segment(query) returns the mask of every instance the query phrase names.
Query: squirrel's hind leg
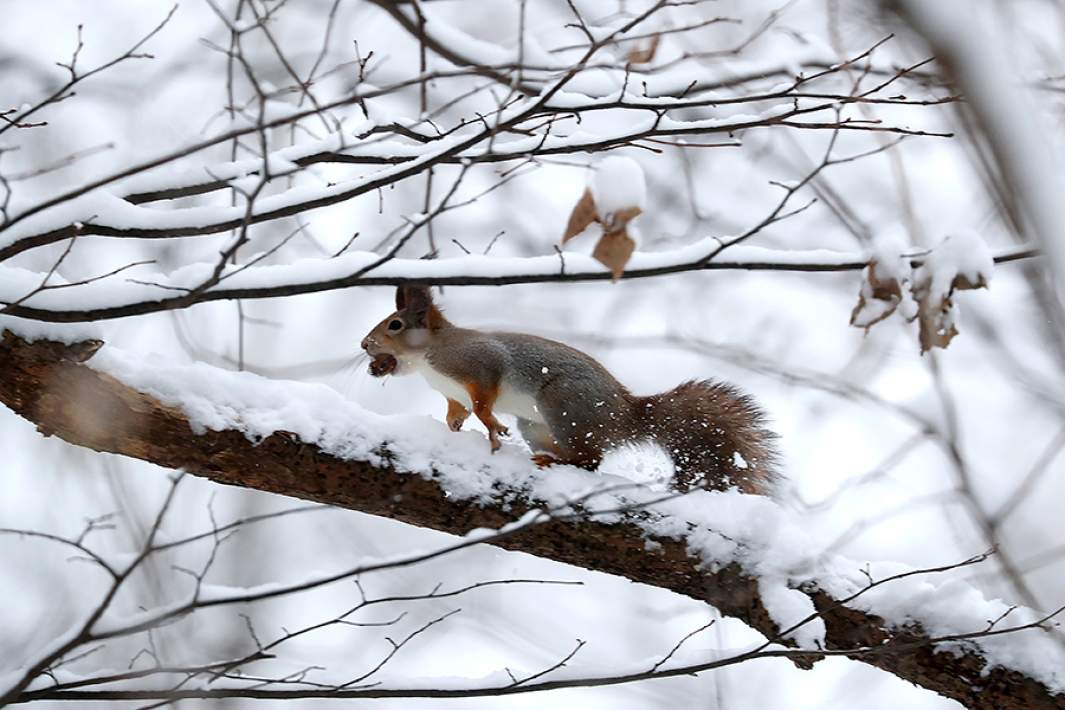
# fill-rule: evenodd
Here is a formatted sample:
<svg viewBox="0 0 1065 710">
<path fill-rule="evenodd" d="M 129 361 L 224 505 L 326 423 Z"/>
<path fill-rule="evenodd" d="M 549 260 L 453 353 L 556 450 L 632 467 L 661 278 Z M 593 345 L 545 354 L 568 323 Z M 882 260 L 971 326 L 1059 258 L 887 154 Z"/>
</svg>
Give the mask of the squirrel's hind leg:
<svg viewBox="0 0 1065 710">
<path fill-rule="evenodd" d="M 556 438 L 548 425 L 519 419 L 519 429 L 533 450 L 532 461 L 542 468 L 554 465 L 571 465 L 593 471 L 597 469 L 602 459 L 602 453 L 595 444 L 587 440 L 573 439 L 563 442 Z M 532 425 L 528 434 L 526 424 Z M 529 434 L 535 434 L 535 438 L 531 439 Z"/>
<path fill-rule="evenodd" d="M 585 395 L 561 384 L 552 384 L 540 391 L 541 409 L 545 417 L 544 428 L 548 431 L 553 445 L 548 450 L 548 454 L 533 458 L 539 467 L 554 465 L 570 465 L 592 471 L 597 469 L 603 457 L 604 444 L 602 427 L 596 427 L 590 424 L 596 420 L 585 409 L 582 399 Z M 592 414 L 599 415 L 598 410 Z"/>
<path fill-rule="evenodd" d="M 487 387 L 475 382 L 465 386 L 468 392 L 473 405 L 473 412 L 487 429 L 492 452 L 497 451 L 501 446 L 498 436 L 508 434 L 509 430 L 496 419 L 493 413 L 492 408 L 498 396 L 499 390 L 498 385 Z"/>
<path fill-rule="evenodd" d="M 520 417 L 518 417 L 518 430 L 533 452 L 533 463 L 543 468 L 565 464 L 587 468 L 592 471 L 599 465 L 601 457 L 594 451 L 589 450 L 580 452 L 568 451 L 562 448 L 551 432 L 551 428 L 544 424 Z"/>
<path fill-rule="evenodd" d="M 598 466 L 602 458 L 599 452 L 589 447 L 580 447 L 570 450 L 563 448 L 555 438 L 547 425 L 522 418 L 518 418 L 518 427 L 521 434 L 528 444 L 533 453 L 531 459 L 539 468 L 544 468 L 554 465 L 572 465 L 594 471 Z"/>
<path fill-rule="evenodd" d="M 519 417 L 518 422 L 518 430 L 527 443 L 532 453 L 531 459 L 538 467 L 543 468 L 560 463 L 560 450 L 557 442 L 554 438 L 549 427 L 542 423 Z"/>
<path fill-rule="evenodd" d="M 550 430 L 545 424 L 518 416 L 517 421 L 519 432 L 534 454 L 543 452 L 552 453 L 557 453 L 557 443 L 552 435 Z"/>
</svg>

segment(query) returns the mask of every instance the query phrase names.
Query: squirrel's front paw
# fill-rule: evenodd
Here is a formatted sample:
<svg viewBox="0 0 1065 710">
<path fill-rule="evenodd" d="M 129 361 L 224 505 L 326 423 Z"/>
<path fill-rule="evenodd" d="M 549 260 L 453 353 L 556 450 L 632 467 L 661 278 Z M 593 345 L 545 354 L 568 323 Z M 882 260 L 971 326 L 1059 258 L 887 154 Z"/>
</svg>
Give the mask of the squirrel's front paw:
<svg viewBox="0 0 1065 710">
<path fill-rule="evenodd" d="M 460 431 L 464 423 L 471 413 L 460 403 L 449 398 L 448 401 L 448 408 L 446 416 L 446 422 L 449 428 L 454 432 Z"/>
</svg>

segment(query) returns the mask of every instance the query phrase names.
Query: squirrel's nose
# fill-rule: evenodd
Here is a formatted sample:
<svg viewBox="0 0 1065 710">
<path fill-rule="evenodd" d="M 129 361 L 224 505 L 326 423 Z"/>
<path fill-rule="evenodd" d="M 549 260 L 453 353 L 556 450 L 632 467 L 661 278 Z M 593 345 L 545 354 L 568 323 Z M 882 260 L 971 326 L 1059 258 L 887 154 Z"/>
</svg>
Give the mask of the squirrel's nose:
<svg viewBox="0 0 1065 710">
<path fill-rule="evenodd" d="M 371 338 L 368 336 L 362 340 L 360 344 L 363 350 L 368 350 L 371 343 Z"/>
</svg>

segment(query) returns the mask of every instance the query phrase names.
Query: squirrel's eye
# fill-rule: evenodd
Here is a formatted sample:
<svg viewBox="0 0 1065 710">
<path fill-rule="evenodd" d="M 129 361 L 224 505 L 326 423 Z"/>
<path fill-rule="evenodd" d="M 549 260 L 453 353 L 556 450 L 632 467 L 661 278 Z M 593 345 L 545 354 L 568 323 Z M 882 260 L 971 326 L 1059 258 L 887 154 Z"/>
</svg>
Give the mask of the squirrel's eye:
<svg viewBox="0 0 1065 710">
<path fill-rule="evenodd" d="M 390 321 L 387 327 L 388 330 L 394 332 L 401 330 L 403 327 L 403 322 L 398 319 L 394 319 Z"/>
</svg>

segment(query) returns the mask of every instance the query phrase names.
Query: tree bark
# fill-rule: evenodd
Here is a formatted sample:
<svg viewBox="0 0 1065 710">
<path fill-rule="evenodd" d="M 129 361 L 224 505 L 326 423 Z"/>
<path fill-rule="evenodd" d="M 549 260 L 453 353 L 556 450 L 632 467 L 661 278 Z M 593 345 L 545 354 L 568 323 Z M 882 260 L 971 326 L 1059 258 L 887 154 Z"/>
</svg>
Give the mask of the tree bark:
<svg viewBox="0 0 1065 710">
<path fill-rule="evenodd" d="M 40 432 L 92 450 L 125 455 L 227 484 L 316 501 L 458 535 L 480 528 L 499 528 L 518 519 L 531 508 L 546 507 L 539 501 L 524 499 L 494 506 L 451 500 L 435 481 L 361 461 L 341 460 L 281 431 L 256 444 L 234 429 L 195 434 L 184 414 L 84 364 L 103 344 L 96 340 L 69 345 L 48 341 L 28 342 L 6 331 L 0 341 L 0 401 L 37 426 Z M 757 581 L 734 563 L 711 572 L 689 555 L 683 540 L 661 537 L 651 539 L 659 545 L 651 551 L 646 532 L 632 522 L 604 523 L 591 520 L 558 519 L 494 543 L 502 547 L 664 588 L 708 603 L 771 638 L 779 632 L 760 600 Z M 1020 672 L 999 667 L 988 670 L 982 657 L 974 651 L 938 652 L 921 628 L 893 629 L 875 615 L 844 606 L 822 589 L 803 589 L 823 616 L 828 650 L 854 650 L 846 655 L 974 708 L 998 709 L 1065 708 L 1065 697 Z M 137 426 L 109 427 L 116 418 Z"/>
</svg>

